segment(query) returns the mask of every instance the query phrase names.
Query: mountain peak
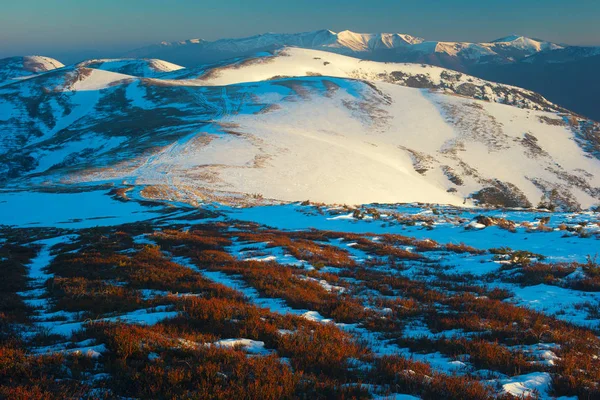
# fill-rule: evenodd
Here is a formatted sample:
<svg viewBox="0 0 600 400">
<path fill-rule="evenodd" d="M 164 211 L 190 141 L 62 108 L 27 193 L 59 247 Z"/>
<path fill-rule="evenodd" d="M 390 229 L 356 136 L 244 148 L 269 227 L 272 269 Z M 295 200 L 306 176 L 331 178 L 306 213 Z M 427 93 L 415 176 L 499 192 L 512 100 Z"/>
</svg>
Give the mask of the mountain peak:
<svg viewBox="0 0 600 400">
<path fill-rule="evenodd" d="M 493 42 L 491 43 L 500 43 L 523 42 L 528 42 L 547 43 L 551 43 L 551 42 L 541 39 L 537 38 L 533 38 L 521 35 L 514 34 L 491 41 Z"/>
<path fill-rule="evenodd" d="M 188 67 L 219 62 L 230 58 L 250 56 L 265 51 L 270 51 L 290 46 L 318 50 L 322 50 L 349 55 L 361 55 L 366 58 L 411 62 L 430 62 L 440 55 L 452 57 L 467 65 L 492 62 L 507 63 L 517 62 L 536 53 L 565 48 L 564 46 L 549 42 L 516 34 L 512 34 L 489 42 L 478 43 L 462 42 L 427 41 L 422 38 L 403 33 L 361 33 L 346 29 L 338 32 L 328 29 L 322 29 L 313 31 L 294 33 L 266 33 L 240 38 L 227 38 L 211 41 L 200 39 L 164 43 L 135 50 L 121 55 L 126 58 L 158 58 Z M 448 66 L 461 70 L 465 68 L 453 61 Z"/>
<path fill-rule="evenodd" d="M 505 42 L 511 42 L 519 40 L 526 39 L 533 40 L 522 35 L 512 34 L 510 35 L 493 40 L 492 43 Z"/>
</svg>

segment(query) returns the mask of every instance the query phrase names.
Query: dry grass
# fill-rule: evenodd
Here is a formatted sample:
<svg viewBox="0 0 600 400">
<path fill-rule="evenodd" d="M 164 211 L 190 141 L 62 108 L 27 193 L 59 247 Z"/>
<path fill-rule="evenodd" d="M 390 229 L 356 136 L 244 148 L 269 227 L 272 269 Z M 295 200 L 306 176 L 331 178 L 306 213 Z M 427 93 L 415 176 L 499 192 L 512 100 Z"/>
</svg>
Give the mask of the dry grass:
<svg viewBox="0 0 600 400">
<path fill-rule="evenodd" d="M 431 260 L 449 252 L 471 255 L 486 253 L 464 244 L 445 244 L 398 235 L 368 235 L 321 231 L 282 232 L 249 224 L 195 224 L 189 229 L 172 227 L 160 230 L 144 224 L 82 230 L 75 242 L 54 248 L 58 254 L 47 270 L 55 276 L 46 282 L 47 294 L 55 310 L 78 311 L 98 317 L 166 304 L 177 316 L 149 326 L 102 322 L 88 323 L 70 339 L 74 342 L 90 340 L 107 348 L 95 362 L 84 356 L 34 356 L 23 351 L 41 341 L 18 341 L 14 327 L 29 324 L 31 315 L 16 293 L 27 288 L 27 265 L 38 249 L 25 244 L 32 239 L 16 235 L 0 246 L 1 263 L 10 278 L 0 284 L 4 310 L 0 344 L 0 398 L 85 398 L 91 387 L 101 385 L 106 397 L 161 398 L 367 398 L 371 395 L 362 384 L 374 385 L 384 393 L 409 393 L 422 398 L 478 399 L 499 398 L 496 388 L 483 383 L 481 377 L 445 375 L 423 363 L 394 356 L 379 357 L 369 351 L 368 345 L 334 324 L 317 323 L 295 315 L 277 313 L 258 307 L 240 293 L 205 278 L 202 270 L 219 271 L 254 288 L 261 296 L 284 300 L 290 308 L 314 310 L 338 322 L 355 323 L 402 347 L 426 353 L 439 352 L 451 358 L 467 357 L 472 368 L 493 370 L 511 376 L 536 371 L 552 372 L 554 395 L 596 399 L 599 394 L 600 366 L 594 356 L 600 352 L 600 340 L 594 332 L 504 301 L 512 295 L 505 290 L 487 288 L 480 277 L 449 273 Z M 586 264 L 548 264 L 532 261 L 540 256 L 499 247 L 489 253 L 507 262 L 499 278 L 526 285 L 544 283 L 593 290 L 600 278 L 600 269 L 592 259 Z M 317 267 L 311 270 L 272 262 L 244 261 L 229 253 L 231 244 L 242 242 L 249 249 L 255 247 L 278 248 Z M 556 343 L 556 365 L 540 366 L 528 354 L 512 346 Z M 210 345 L 219 339 L 245 338 L 263 342 L 269 354 L 249 356 L 242 348 L 221 348 Z M 455 330 L 460 337 L 416 338 L 404 336 L 404 329 L 416 322 L 423 324 L 433 333 Z M 339 239 L 374 257 L 366 262 L 356 262 L 344 248 L 332 245 Z M 140 295 L 142 288 L 173 293 L 148 299 Z M 108 373 L 111 378 L 99 384 L 85 378 L 97 373 Z M 407 274 L 403 263 L 421 268 L 423 275 Z M 134 237 L 143 235 L 157 246 L 136 244 Z M 575 270 L 582 270 L 582 279 L 565 278 Z M 321 280 L 342 289 L 329 291 Z M 46 337 L 46 344 L 55 344 L 60 338 Z M 186 257 L 186 263 L 178 263 L 176 257 Z"/>
</svg>

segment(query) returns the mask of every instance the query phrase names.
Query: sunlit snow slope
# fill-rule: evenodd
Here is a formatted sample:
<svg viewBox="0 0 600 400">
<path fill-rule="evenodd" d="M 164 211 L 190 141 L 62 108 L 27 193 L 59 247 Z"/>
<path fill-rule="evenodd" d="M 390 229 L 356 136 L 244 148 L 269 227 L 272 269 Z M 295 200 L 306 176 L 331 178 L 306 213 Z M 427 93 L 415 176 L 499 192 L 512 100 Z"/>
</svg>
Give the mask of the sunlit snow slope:
<svg viewBox="0 0 600 400">
<path fill-rule="evenodd" d="M 522 88 L 490 82 L 455 71 L 423 64 L 397 63 L 384 63 L 360 60 L 355 58 L 319 51 L 296 48 L 285 48 L 269 56 L 245 59 L 241 61 L 196 72 L 192 69 L 186 75 L 185 71 L 178 71 L 172 76 L 199 79 L 203 85 L 228 85 L 244 82 L 252 82 L 302 76 L 326 76 L 386 82 L 417 88 L 438 89 L 446 93 L 539 110 L 552 111 L 560 111 L 561 108 L 551 103 L 538 94 Z"/>
<path fill-rule="evenodd" d="M 600 162 L 598 158 L 598 126 L 558 108 L 533 92 L 491 83 L 443 69 L 417 65 L 364 62 L 332 53 L 287 48 L 282 53 L 185 75 L 179 70 L 155 80 L 81 66 L 64 68 L 0 88 L 0 128 L 4 134 L 0 143 L 0 177 L 6 186 L 75 184 L 111 181 L 146 186 L 145 196 L 191 201 L 214 200 L 241 202 L 268 199 L 291 201 L 307 199 L 331 203 L 416 202 L 460 204 L 473 202 L 516 207 L 536 206 L 541 202 L 567 208 L 590 207 L 600 199 Z"/>
</svg>

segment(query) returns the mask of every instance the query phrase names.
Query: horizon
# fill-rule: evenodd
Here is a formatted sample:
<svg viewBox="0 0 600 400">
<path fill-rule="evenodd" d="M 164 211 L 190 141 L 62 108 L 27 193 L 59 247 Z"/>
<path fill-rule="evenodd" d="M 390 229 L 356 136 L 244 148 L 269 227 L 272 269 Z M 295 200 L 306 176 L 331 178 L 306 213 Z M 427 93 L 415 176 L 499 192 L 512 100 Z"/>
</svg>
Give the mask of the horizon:
<svg viewBox="0 0 600 400">
<path fill-rule="evenodd" d="M 229 38 L 240 38 L 267 33 L 295 33 L 327 29 L 337 32 L 348 30 L 360 33 L 402 33 L 423 38 L 428 41 L 465 42 L 487 42 L 513 34 L 559 43 L 578 46 L 600 45 L 600 26 L 592 23 L 600 13 L 600 4 L 587 0 L 579 0 L 568 5 L 556 0 L 549 1 L 541 8 L 532 1 L 507 0 L 501 4 L 481 4 L 472 0 L 461 0 L 432 7 L 412 4 L 399 4 L 390 0 L 380 0 L 377 7 L 365 7 L 359 0 L 334 1 L 323 4 L 310 0 L 301 4 L 283 4 L 269 0 L 260 0 L 247 4 L 233 0 L 223 2 L 179 0 L 166 5 L 158 0 L 141 1 L 136 0 L 121 4 L 114 0 L 110 0 L 97 4 L 83 3 L 72 0 L 43 2 L 34 0 L 24 4 L 13 3 L 6 6 L 0 18 L 0 58 L 29 55 L 39 55 L 51 57 L 67 63 L 80 59 L 103 57 L 116 57 L 127 51 L 163 42 L 175 42 L 198 38 L 210 41 Z"/>
<path fill-rule="evenodd" d="M 595 45 L 581 45 L 569 43 L 562 41 L 553 41 L 540 37 L 525 35 L 515 32 L 505 34 L 487 40 L 479 41 L 464 40 L 464 41 L 445 40 L 443 39 L 435 40 L 403 31 L 360 31 L 348 29 L 334 30 L 325 28 L 311 30 L 274 32 L 270 31 L 261 32 L 249 35 L 239 36 L 220 37 L 211 40 L 200 37 L 192 37 L 176 40 L 166 40 L 143 44 L 131 47 L 124 47 L 117 50 L 83 49 L 72 52 L 50 54 L 42 53 L 32 53 L 14 54 L 4 55 L 0 50 L 0 59 L 23 56 L 41 56 L 53 58 L 64 63 L 66 65 L 96 58 L 120 58 L 124 53 L 149 46 L 165 43 L 173 43 L 184 42 L 192 40 L 201 40 L 209 42 L 232 39 L 241 39 L 270 34 L 296 34 L 323 31 L 328 30 L 336 34 L 346 31 L 359 34 L 405 34 L 424 39 L 425 42 L 454 42 L 477 43 L 489 43 L 513 36 L 523 37 L 535 40 L 570 46 L 595 47 Z"/>
</svg>

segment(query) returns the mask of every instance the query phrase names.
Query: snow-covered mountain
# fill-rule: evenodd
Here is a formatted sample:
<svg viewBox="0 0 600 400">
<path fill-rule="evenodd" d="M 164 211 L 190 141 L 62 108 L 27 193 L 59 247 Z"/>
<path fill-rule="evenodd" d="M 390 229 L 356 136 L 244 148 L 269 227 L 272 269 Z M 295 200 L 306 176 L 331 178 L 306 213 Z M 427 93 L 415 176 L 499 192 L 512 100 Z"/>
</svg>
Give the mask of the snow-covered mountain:
<svg viewBox="0 0 600 400">
<path fill-rule="evenodd" d="M 95 60 L 89 60 L 79 63 L 77 67 L 84 67 L 97 69 L 126 74 L 138 77 L 150 78 L 159 77 L 167 73 L 183 69 L 183 67 L 172 63 L 157 59 L 97 59 Z"/>
<path fill-rule="evenodd" d="M 427 40 L 406 34 L 384 33 L 359 33 L 344 31 L 338 33 L 326 30 L 305 33 L 285 34 L 268 33 L 245 38 L 208 41 L 198 39 L 179 42 L 167 42 L 131 51 L 124 57 L 145 58 L 158 58 L 188 67 L 192 67 L 255 55 L 261 52 L 270 52 L 288 46 L 332 52 L 371 61 L 421 63 L 447 68 L 482 78 L 522 87 L 536 91 L 556 103 L 600 122 L 600 108 L 590 103 L 600 86 L 600 75 L 593 72 L 600 64 L 600 47 L 583 47 L 564 45 L 518 35 L 512 35 L 483 43 L 436 41 Z"/>
<path fill-rule="evenodd" d="M 536 206 L 540 201 L 568 208 L 590 207 L 600 200 L 600 126 L 557 107 L 535 93 L 431 66 L 369 62 L 323 51 L 288 48 L 273 54 L 198 70 L 163 71 L 160 79 L 139 77 L 101 69 L 106 63 L 90 62 L 58 69 L 0 88 L 0 129 L 4 134 L 0 143 L 1 179 L 6 187 L 73 185 L 113 182 L 143 186 L 145 196 L 196 202 L 206 200 L 246 203 L 270 199 L 291 201 L 307 199 L 331 203 L 418 202 L 458 204 L 477 202 L 508 206 Z M 107 66 L 118 66 L 132 62 L 112 60 Z"/>
<path fill-rule="evenodd" d="M 527 63 L 538 63 L 540 64 L 545 63 L 547 64 L 552 63 L 556 64 L 574 62 L 593 57 L 600 56 L 600 47 L 591 47 L 569 46 L 564 48 L 558 49 L 556 51 L 546 52 L 542 52 L 532 55 L 523 61 Z"/>
<path fill-rule="evenodd" d="M 222 39 L 210 42 L 200 39 L 195 39 L 178 42 L 166 42 L 132 51 L 127 54 L 134 57 L 157 57 L 167 59 L 182 57 L 182 64 L 193 66 L 203 63 L 219 61 L 224 59 L 238 57 L 263 51 L 269 51 L 289 46 L 328 51 L 357 57 L 383 61 L 417 62 L 446 57 L 458 59 L 457 64 L 467 63 L 509 63 L 518 61 L 534 55 L 564 49 L 565 46 L 541 40 L 515 35 L 509 36 L 485 43 L 430 41 L 402 33 L 358 33 L 346 30 L 338 33 L 326 30 L 293 34 L 280 34 L 270 33 L 237 39 Z"/>
<path fill-rule="evenodd" d="M 411 57 L 419 57 L 419 55 L 426 57 L 431 55 L 451 57 L 455 57 L 468 65 L 470 63 L 511 63 L 542 52 L 562 49 L 563 47 L 557 44 L 552 43 L 520 36 L 514 35 L 495 40 L 489 43 L 445 42 L 423 42 L 415 46 L 411 49 L 413 53 Z"/>
<path fill-rule="evenodd" d="M 261 51 L 277 49 L 288 46 L 316 49 L 345 53 L 369 52 L 378 50 L 403 48 L 423 42 L 423 39 L 404 34 L 381 33 L 377 34 L 369 33 L 358 33 L 347 31 L 336 33 L 329 30 L 319 30 L 310 32 L 287 34 L 267 33 L 239 39 L 222 39 L 213 42 L 200 39 L 194 39 L 177 42 L 163 42 L 159 44 L 135 50 L 127 54 L 133 57 L 146 57 L 164 52 L 174 56 L 179 52 L 198 52 L 197 57 L 203 57 L 207 53 L 215 53 L 215 60 L 245 55 Z M 220 57 L 216 53 L 221 53 Z"/>
<path fill-rule="evenodd" d="M 290 34 L 268 33 L 245 38 L 210 41 L 195 39 L 178 42 L 166 42 L 128 52 L 127 56 L 136 57 L 155 57 L 169 60 L 189 66 L 243 56 L 262 51 L 268 51 L 288 46 L 328 51 L 381 61 L 417 61 L 421 58 L 425 60 L 429 57 L 446 57 L 457 58 L 462 62 L 470 63 L 483 62 L 513 62 L 540 52 L 562 49 L 562 45 L 515 35 L 484 43 L 429 41 L 406 34 L 396 33 L 358 33 L 346 30 L 338 33 L 328 30 L 319 31 Z"/>
<path fill-rule="evenodd" d="M 24 56 L 22 57 L 13 57 L 0 59 L 0 85 L 11 83 L 13 80 L 25 78 L 38 73 L 44 72 L 65 66 L 60 62 L 52 58 L 39 56 Z"/>
<path fill-rule="evenodd" d="M 163 76 L 167 78 L 172 77 L 200 80 L 204 85 L 229 85 L 242 82 L 253 82 L 301 76 L 325 76 L 385 82 L 416 88 L 439 90 L 446 93 L 531 109 L 557 112 L 567 111 L 548 101 L 538 94 L 521 88 L 494 83 L 451 70 L 422 64 L 371 62 L 336 54 L 329 54 L 319 51 L 294 48 L 285 48 L 270 55 L 236 61 L 223 65 L 214 66 L 201 69 L 180 70 L 173 74 Z"/>
</svg>

